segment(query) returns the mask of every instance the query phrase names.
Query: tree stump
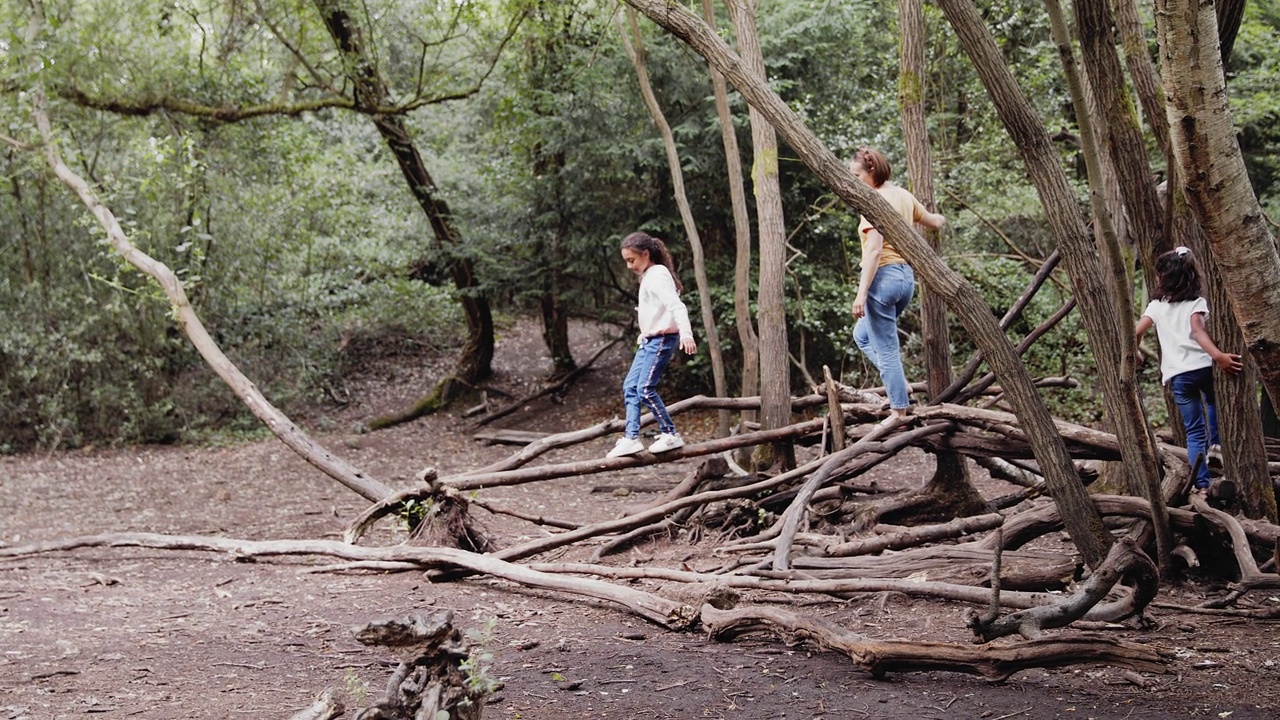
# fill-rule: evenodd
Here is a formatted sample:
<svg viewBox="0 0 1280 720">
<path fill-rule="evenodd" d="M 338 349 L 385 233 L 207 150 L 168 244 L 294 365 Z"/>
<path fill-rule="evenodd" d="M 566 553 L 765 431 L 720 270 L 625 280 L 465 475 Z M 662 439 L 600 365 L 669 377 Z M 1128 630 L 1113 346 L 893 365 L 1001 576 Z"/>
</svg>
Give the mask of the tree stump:
<svg viewBox="0 0 1280 720">
<path fill-rule="evenodd" d="M 485 697 L 499 688 L 499 683 L 487 675 L 481 663 L 484 659 L 474 657 L 471 646 L 452 625 L 453 613 L 446 609 L 427 615 L 417 613 L 401 618 L 374 622 L 353 629 L 353 633 L 362 644 L 389 647 L 401 662 L 388 681 L 385 693 L 375 704 L 356 713 L 353 720 L 414 720 L 446 717 L 452 720 L 480 720 Z"/>
</svg>

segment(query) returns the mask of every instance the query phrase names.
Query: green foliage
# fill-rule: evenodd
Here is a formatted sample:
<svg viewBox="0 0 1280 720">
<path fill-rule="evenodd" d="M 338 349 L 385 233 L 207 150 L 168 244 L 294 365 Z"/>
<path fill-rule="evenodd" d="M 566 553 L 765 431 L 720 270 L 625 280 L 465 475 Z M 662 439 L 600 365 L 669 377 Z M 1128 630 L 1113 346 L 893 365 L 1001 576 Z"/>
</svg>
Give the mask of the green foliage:
<svg viewBox="0 0 1280 720">
<path fill-rule="evenodd" d="M 402 114 L 461 238 L 454 247 L 439 247 L 384 141 L 366 116 L 344 109 L 341 60 L 314 6 L 292 2 L 174 4 L 152 0 L 58 0 L 45 3 L 48 25 L 38 45 L 26 45 L 27 4 L 0 5 L 0 131 L 20 144 L 39 144 L 30 116 L 30 87 L 38 79 L 50 90 L 50 110 L 60 151 L 118 217 L 132 243 L 173 270 L 210 333 L 243 371 L 286 411 L 328 401 L 361 362 L 390 353 L 448 352 L 465 331 L 445 269 L 453 257 L 468 257 L 497 312 L 528 312 L 553 298 L 568 314 L 631 323 L 636 285 L 618 259 L 618 240 L 640 228 L 668 239 L 696 318 L 692 257 L 676 207 L 667 159 L 611 20 L 617 6 L 596 0 L 417 3 L 389 0 L 351 3 L 394 102 L 416 108 Z M 102 243 L 103 231 L 32 153 L 6 145 L 0 168 L 0 409 L 0 452 L 101 443 L 235 438 L 262 430 L 192 350 L 159 289 Z M 1021 292 L 1037 259 L 1053 251 L 1053 237 L 1018 156 L 940 10 L 929 4 L 927 73 L 918 82 L 926 105 L 947 260 L 976 284 L 998 317 Z M 893 3 L 796 1 L 756 4 L 770 82 L 809 126 L 843 158 L 864 143 L 886 151 L 899 182 L 908 185 L 898 107 L 897 18 Z M 814 376 L 827 363 L 850 383 L 880 384 L 852 344 L 849 306 L 857 271 L 856 216 L 826 190 L 784 144 L 779 153 L 789 245 L 787 308 L 793 352 Z M 679 147 L 684 180 L 707 259 L 714 313 L 734 387 L 740 370 L 732 293 L 734 238 L 722 142 L 705 62 L 641 18 L 649 75 Z M 1231 101 L 1248 167 L 1265 209 L 1280 214 L 1278 0 L 1250 2 L 1229 69 Z M 981 0 L 979 8 L 1046 128 L 1076 130 L 1041 5 L 1023 0 Z M 1070 374 L 1083 380 L 1082 391 L 1048 393 L 1057 410 L 1077 419 L 1096 414 L 1091 361 L 1077 317 L 1040 340 L 1025 359 L 1033 374 Z M 669 378 L 684 393 L 712 386 L 708 355 L 675 364 Z M 1009 335 L 1018 338 L 1062 304 L 1064 291 L 1048 286 Z M 904 359 L 911 379 L 922 377 L 918 312 L 904 317 Z M 283 109 L 307 101 L 336 107 L 278 112 L 229 123 L 214 119 L 218 108 Z M 730 91 L 744 167 L 752 165 L 746 105 Z M 1086 210 L 1079 150 L 1063 142 L 1059 150 Z M 956 326 L 950 340 L 957 365 L 973 350 Z M 722 10 L 718 31 L 731 42 L 733 33 Z"/>
</svg>

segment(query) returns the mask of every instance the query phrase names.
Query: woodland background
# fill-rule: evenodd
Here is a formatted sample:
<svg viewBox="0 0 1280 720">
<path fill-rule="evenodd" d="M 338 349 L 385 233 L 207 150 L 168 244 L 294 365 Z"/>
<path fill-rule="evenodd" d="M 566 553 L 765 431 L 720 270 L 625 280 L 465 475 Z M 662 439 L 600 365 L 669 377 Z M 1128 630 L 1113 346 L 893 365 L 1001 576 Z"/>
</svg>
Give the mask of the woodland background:
<svg viewBox="0 0 1280 720">
<path fill-rule="evenodd" d="M 371 357 L 460 348 L 468 337 L 466 298 L 483 298 L 501 325 L 522 313 L 543 317 L 550 349 L 562 374 L 586 359 L 562 343 L 565 318 L 588 317 L 627 327 L 635 290 L 616 255 L 620 236 L 640 228 L 669 240 L 695 317 L 700 300 L 661 142 L 606 2 L 370 0 L 350 6 L 386 90 L 383 109 L 411 135 L 449 220 L 450 242 L 441 242 L 348 76 L 315 4 L 291 0 L 99 1 L 45 3 L 46 27 L 36 47 L 25 37 L 29 7 L 18 1 L 0 7 L 0 117 L 8 143 L 0 160 L 0 453 L 126 443 L 206 442 L 262 432 L 260 424 L 215 377 L 176 325 L 165 298 L 150 279 L 119 259 L 77 200 L 52 177 L 40 156 L 29 104 L 35 74 L 48 88 L 55 137 L 68 162 L 116 213 L 134 245 L 172 269 L 219 346 L 286 413 L 347 400 L 345 378 L 353 366 Z M 926 5 L 927 69 L 923 92 L 939 209 L 949 218 L 941 253 L 1001 317 L 1054 247 L 1053 236 L 1017 153 L 941 11 Z M 908 184 L 899 111 L 897 9 L 891 2 L 759 2 L 759 35 L 771 85 L 831 149 L 845 158 L 861 143 L 885 149 L 902 184 Z M 820 378 L 823 364 L 851 386 L 879 384 L 850 342 L 849 304 L 856 280 L 855 213 L 818 181 L 783 144 L 777 154 L 787 237 L 785 295 L 792 388 Z M 705 251 L 709 293 L 731 388 L 740 387 L 742 364 L 733 311 L 734 231 L 725 158 L 705 61 L 650 23 L 641 21 L 651 83 L 678 145 L 683 180 Z M 1254 190 L 1268 216 L 1277 216 L 1280 2 L 1248 2 L 1227 66 L 1231 109 Z M 977 2 L 1008 64 L 1049 130 L 1085 210 L 1087 191 L 1079 131 L 1041 2 Z M 1077 377 L 1080 388 L 1045 393 L 1053 414 L 1090 423 L 1101 420 L 1092 356 L 1077 312 L 1038 341 L 1023 358 L 1030 374 Z M 1008 331 L 1020 337 L 1058 309 L 1071 293 L 1062 270 Z M 679 393 L 708 392 L 712 385 L 709 357 L 701 353 L 672 372 Z M 924 378 L 918 312 L 902 324 L 909 378 Z M 743 167 L 752 167 L 744 101 L 730 90 Z M 953 319 L 949 341 L 957 363 L 973 352 L 965 333 Z M 1146 394 L 1158 397 L 1156 363 L 1146 363 Z M 1146 402 L 1154 424 L 1167 423 L 1162 402 Z M 472 270 L 469 283 L 449 281 L 460 261 Z M 27 60 L 34 48 L 44 63 L 36 72 Z M 1136 307 L 1145 291 L 1135 275 Z"/>
</svg>

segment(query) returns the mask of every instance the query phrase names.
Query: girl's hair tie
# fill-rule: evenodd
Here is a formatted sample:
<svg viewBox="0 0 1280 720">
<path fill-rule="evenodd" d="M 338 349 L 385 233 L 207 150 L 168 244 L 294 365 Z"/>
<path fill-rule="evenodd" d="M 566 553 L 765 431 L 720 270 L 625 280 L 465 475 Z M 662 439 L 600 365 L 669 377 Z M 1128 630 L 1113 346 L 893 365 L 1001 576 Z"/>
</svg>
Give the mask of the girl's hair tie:
<svg viewBox="0 0 1280 720">
<path fill-rule="evenodd" d="M 1173 251 L 1180 257 L 1184 257 L 1191 254 L 1191 249 L 1187 247 L 1183 246 L 1179 246 Z"/>
</svg>

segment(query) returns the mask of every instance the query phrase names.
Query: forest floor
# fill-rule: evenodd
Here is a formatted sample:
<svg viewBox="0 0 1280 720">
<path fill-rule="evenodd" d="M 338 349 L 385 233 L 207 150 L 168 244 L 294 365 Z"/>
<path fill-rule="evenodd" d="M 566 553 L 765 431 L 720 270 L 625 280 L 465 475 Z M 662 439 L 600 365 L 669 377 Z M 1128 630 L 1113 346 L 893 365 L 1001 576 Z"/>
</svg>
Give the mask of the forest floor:
<svg viewBox="0 0 1280 720">
<path fill-rule="evenodd" d="M 478 630 L 495 658 L 489 672 L 505 683 L 484 709 L 484 718 L 555 720 L 565 718 L 827 718 L 989 718 L 1280 718 L 1280 624 L 1150 609 L 1151 628 L 1117 627 L 1110 634 L 1157 647 L 1171 655 L 1168 672 L 1131 683 L 1118 668 L 1085 666 L 1022 672 L 1001 683 L 947 672 L 904 673 L 877 680 L 838 654 L 757 635 L 721 643 L 698 633 L 672 633 L 605 604 L 482 578 L 432 584 L 421 573 L 335 570 L 332 559 L 299 557 L 245 562 L 208 552 L 97 547 L 0 561 L 0 720 L 83 718 L 288 718 L 326 688 L 335 688 L 349 709 L 367 704 L 381 692 L 393 666 L 386 651 L 362 646 L 350 633 L 354 626 L 419 610 L 452 609 L 459 627 Z M 336 539 L 367 503 L 308 465 L 273 438 L 222 447 L 134 447 L 0 458 L 0 546 L 108 532 L 150 532 L 260 540 Z M 448 358 L 371 362 L 351 387 L 351 403 L 303 419 L 319 440 L 371 475 L 402 488 L 427 465 L 446 473 L 476 468 L 512 453 L 512 447 L 475 442 L 471 423 L 454 411 L 370 435 L 354 432 L 355 423 L 403 406 L 429 387 Z M 482 495 L 493 502 L 579 523 L 613 517 L 689 472 L 692 460 L 608 474 L 492 489 Z M 961 604 L 872 594 L 843 600 L 745 596 L 750 602 L 789 603 L 869 637 L 969 642 Z M 559 402 L 536 403 L 504 419 L 504 427 L 551 432 L 583 428 L 621 413 L 619 384 L 630 356 L 616 347 Z M 495 382 L 516 396 L 531 391 L 549 370 L 536 327 L 521 322 L 500 335 Z M 719 567 L 709 548 L 676 537 L 606 558 L 614 564 Z M 932 472 L 931 457 L 913 450 L 874 470 L 872 478 L 884 487 L 916 486 Z M 1185 576 L 1163 586 L 1159 600 L 1191 606 L 1225 591 L 1201 577 Z M 544 530 L 477 510 L 478 517 L 501 542 L 514 543 Z M 553 453 L 539 463 L 601 457 L 612 445 L 612 436 Z M 575 352 L 583 359 L 604 341 L 599 330 L 574 327 Z M 712 416 L 677 418 L 691 439 L 710 437 Z M 404 539 L 404 531 L 386 520 L 364 544 L 386 544 Z M 988 497 L 1012 491 L 974 466 L 975 483 Z M 582 548 L 554 554 L 565 561 L 586 557 Z"/>
</svg>

